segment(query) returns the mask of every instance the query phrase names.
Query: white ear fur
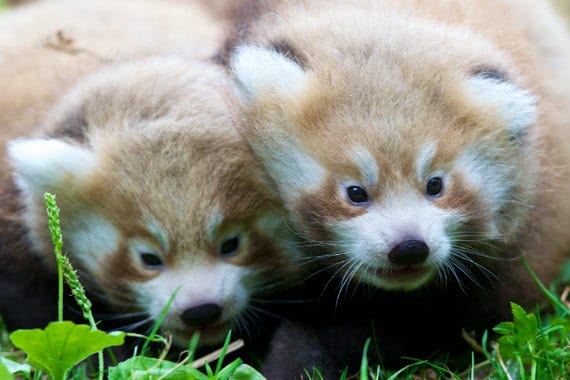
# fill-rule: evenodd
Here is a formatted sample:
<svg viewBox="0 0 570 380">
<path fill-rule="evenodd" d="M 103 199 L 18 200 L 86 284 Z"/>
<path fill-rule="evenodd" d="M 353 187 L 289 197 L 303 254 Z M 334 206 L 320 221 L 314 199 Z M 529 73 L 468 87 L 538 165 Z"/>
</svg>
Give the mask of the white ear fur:
<svg viewBox="0 0 570 380">
<path fill-rule="evenodd" d="M 246 99 L 250 100 L 258 96 L 262 91 L 269 90 L 273 90 L 281 95 L 290 96 L 294 96 L 302 91 L 306 84 L 307 74 L 299 65 L 282 54 L 274 50 L 252 45 L 245 45 L 237 48 L 232 58 L 231 68 L 238 82 L 239 87 Z"/>
<path fill-rule="evenodd" d="M 500 114 L 504 118 L 507 127 L 513 137 L 519 137 L 524 135 L 526 130 L 536 122 L 537 114 L 536 98 L 527 91 L 508 81 L 490 77 L 483 75 L 477 75 L 468 79 L 467 84 L 467 90 L 470 96 L 479 103 L 497 108 Z"/>
<path fill-rule="evenodd" d="M 83 175 L 92 168 L 95 161 L 95 154 L 87 149 L 69 144 L 57 139 L 19 139 L 8 142 L 7 150 L 8 156 L 15 171 L 15 178 L 20 188 L 31 196 L 40 195 L 49 190 L 62 184 L 66 177 Z"/>
<path fill-rule="evenodd" d="M 315 159 L 301 148 L 298 143 L 284 136 L 278 140 L 272 140 L 263 144 L 253 146 L 253 148 L 261 159 L 267 169 L 268 174 L 272 177 L 277 184 L 281 194 L 286 202 L 294 202 L 305 192 L 316 192 L 326 179 L 326 169 Z"/>
</svg>

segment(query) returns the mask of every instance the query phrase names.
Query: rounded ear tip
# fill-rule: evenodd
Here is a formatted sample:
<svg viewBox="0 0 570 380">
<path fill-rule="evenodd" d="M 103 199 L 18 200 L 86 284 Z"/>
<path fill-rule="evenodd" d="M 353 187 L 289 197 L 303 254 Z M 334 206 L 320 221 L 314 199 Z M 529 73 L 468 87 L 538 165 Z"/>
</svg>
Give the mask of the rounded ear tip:
<svg viewBox="0 0 570 380">
<path fill-rule="evenodd" d="M 523 138 L 526 134 L 526 130 L 536 123 L 538 114 L 537 97 L 525 89 L 521 87 L 499 72 L 492 72 L 485 70 L 471 76 L 467 81 L 467 92 L 470 98 L 479 104 L 496 109 L 498 114 L 504 121 L 506 127 L 515 139 Z"/>
<path fill-rule="evenodd" d="M 275 91 L 277 94 L 289 96 L 296 94 L 304 89 L 306 80 L 306 73 L 300 65 L 276 50 L 255 45 L 243 45 L 237 47 L 232 57 L 231 66 L 232 72 L 240 90 L 245 97 L 249 99 L 257 97 L 263 92 L 268 89 Z"/>
<path fill-rule="evenodd" d="M 7 147 L 7 152 L 8 158 L 17 174 L 23 178 L 27 178 L 30 182 L 39 181 L 57 182 L 65 174 L 79 175 L 89 171 L 95 159 L 94 153 L 82 147 L 69 144 L 63 141 L 56 139 L 17 139 L 8 142 Z"/>
<path fill-rule="evenodd" d="M 11 140 L 6 143 L 6 151 L 8 159 L 14 163 L 16 163 L 21 160 L 26 158 L 28 155 L 33 154 L 33 150 L 29 149 L 29 145 L 32 140 L 26 139 L 14 139 L 16 140 Z"/>
</svg>

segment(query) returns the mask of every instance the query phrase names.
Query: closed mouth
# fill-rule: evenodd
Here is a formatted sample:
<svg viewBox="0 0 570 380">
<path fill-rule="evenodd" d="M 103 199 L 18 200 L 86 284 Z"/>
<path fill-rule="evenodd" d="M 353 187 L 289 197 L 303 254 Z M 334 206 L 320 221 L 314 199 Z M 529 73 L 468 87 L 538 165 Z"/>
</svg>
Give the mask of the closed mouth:
<svg viewBox="0 0 570 380">
<path fill-rule="evenodd" d="M 433 272 L 429 267 L 422 265 L 414 265 L 412 266 L 391 266 L 388 268 L 384 268 L 368 269 L 364 277 L 367 281 L 376 285 L 382 288 L 393 289 L 401 289 L 412 290 L 424 284 L 431 276 Z"/>
<path fill-rule="evenodd" d="M 404 267 L 392 267 L 385 271 L 381 272 L 380 276 L 392 282 L 402 283 L 409 282 L 413 282 L 424 277 L 431 272 L 430 270 L 424 266 L 406 266 Z"/>
</svg>

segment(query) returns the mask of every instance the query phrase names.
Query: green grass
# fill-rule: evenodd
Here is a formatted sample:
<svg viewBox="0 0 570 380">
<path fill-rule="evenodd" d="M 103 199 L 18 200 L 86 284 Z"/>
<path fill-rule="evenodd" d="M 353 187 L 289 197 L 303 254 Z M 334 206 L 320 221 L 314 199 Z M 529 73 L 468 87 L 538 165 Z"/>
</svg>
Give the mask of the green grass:
<svg viewBox="0 0 570 380">
<path fill-rule="evenodd" d="M 544 380 L 570 378 L 570 321 L 567 301 L 551 289 L 547 289 L 527 266 L 530 274 L 551 302 L 554 310 L 550 315 L 542 316 L 539 311 L 528 313 L 516 304 L 512 304 L 513 321 L 500 323 L 493 330 L 499 337 L 494 341 L 489 341 L 486 333 L 481 344 L 486 360 L 478 362 L 472 359 L 470 367 L 459 373 L 450 372 L 444 361 L 411 360 L 410 364 L 398 370 L 387 371 L 370 363 L 363 356 L 360 371 L 354 374 L 343 373 L 339 380 L 417 380 L 454 379 L 477 380 Z M 45 195 L 50 229 L 59 268 L 59 283 L 62 288 L 64 277 L 90 324 L 78 325 L 60 320 L 52 323 L 45 329 L 21 330 L 8 334 L 0 319 L 0 380 L 29 379 L 83 380 L 89 378 L 84 366 L 76 365 L 82 360 L 93 354 L 101 355 L 104 348 L 122 343 L 125 333 L 107 334 L 98 330 L 90 310 L 90 305 L 72 267 L 61 252 L 63 243 L 59 226 L 59 212 L 53 196 Z M 104 371 L 101 366 L 90 378 L 117 380 L 122 379 L 178 379 L 201 380 L 263 380 L 264 376 L 238 359 L 228 363 L 225 356 L 230 348 L 230 333 L 219 353 L 211 360 L 200 364 L 201 370 L 195 368 L 194 354 L 198 343 L 198 336 L 193 338 L 184 357 L 175 362 L 166 359 L 169 347 L 168 340 L 156 334 L 160 323 L 160 317 L 139 354 Z M 146 347 L 151 340 L 164 343 L 163 353 L 157 358 L 146 356 Z M 306 379 L 323 380 L 318 370 L 306 371 Z M 570 277 L 570 265 L 563 270 L 562 283 Z M 363 348 L 363 353 L 368 350 L 370 339 Z M 50 341 L 50 344 L 36 344 Z"/>
<path fill-rule="evenodd" d="M 143 337 L 145 342 L 138 354 L 107 369 L 103 369 L 103 350 L 113 346 L 123 345 L 125 335 L 135 335 L 122 332 L 106 333 L 97 329 L 97 325 L 91 311 L 91 302 L 87 299 L 84 289 L 69 261 L 63 253 L 63 241 L 59 218 L 59 209 L 52 194 L 45 194 L 46 207 L 48 222 L 58 269 L 59 300 L 58 305 L 58 320 L 51 323 L 44 329 L 30 329 L 16 330 L 9 335 L 0 322 L 0 380 L 10 380 L 15 376 L 26 379 L 35 379 L 40 377 L 42 373 L 55 380 L 78 379 L 87 378 L 86 371 L 77 365 L 92 355 L 98 355 L 99 367 L 93 377 L 100 379 L 118 380 L 135 378 L 140 379 L 168 379 L 173 378 L 203 380 L 254 380 L 263 378 L 257 371 L 239 359 L 226 364 L 225 359 L 230 347 L 231 333 L 230 331 L 221 350 L 212 360 L 205 361 L 199 366 L 205 368 L 201 371 L 195 368 L 194 354 L 198 344 L 198 335 L 192 339 L 184 358 L 177 363 L 165 359 L 170 345 L 168 340 L 155 334 L 176 292 L 172 296 L 148 337 Z M 69 287 L 85 318 L 90 324 L 78 324 L 68 321 L 63 321 L 63 289 L 64 279 Z M 163 342 L 165 346 L 163 353 L 159 358 L 145 356 L 149 341 Z M 211 367 L 210 362 L 216 362 L 215 367 Z M 18 368 L 18 363 L 25 365 Z"/>
</svg>

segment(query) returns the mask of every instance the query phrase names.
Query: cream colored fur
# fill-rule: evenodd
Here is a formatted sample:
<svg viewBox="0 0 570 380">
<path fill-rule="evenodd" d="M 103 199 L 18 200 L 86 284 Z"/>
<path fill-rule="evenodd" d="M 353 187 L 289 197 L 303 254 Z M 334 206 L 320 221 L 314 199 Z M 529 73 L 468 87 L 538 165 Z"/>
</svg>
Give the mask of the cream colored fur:
<svg viewBox="0 0 570 380">
<path fill-rule="evenodd" d="M 327 272 L 331 277 L 306 289 L 320 289 L 317 311 L 283 324 L 275 334 L 263 370 L 270 379 L 302 378 L 303 368 L 318 367 L 324 378 L 337 378 L 346 364 L 356 373 L 364 343 L 372 335 L 379 345 L 368 353 L 368 360 L 388 366 L 403 366 L 402 357 L 425 358 L 448 351 L 452 359 L 472 350 L 461 336 L 467 331 L 480 335 L 498 323 L 512 317 L 509 302 L 513 301 L 534 310 L 543 295 L 519 260 L 523 256 L 545 284 L 550 284 L 570 254 L 570 39 L 567 27 L 546 0 L 263 0 L 260 14 L 250 15 L 240 33 L 241 39 L 231 50 L 231 68 L 242 94 L 244 119 L 240 129 L 276 183 L 291 218 L 291 225 L 317 253 L 309 261 L 322 264 L 315 277 Z"/>
<path fill-rule="evenodd" d="M 296 274 L 282 242 L 288 234 L 282 222 L 280 203 L 262 169 L 235 128 L 232 106 L 234 87 L 224 70 L 207 61 L 220 46 L 222 26 L 199 7 L 189 4 L 139 0 L 126 2 L 72 0 L 32 4 L 0 14 L 0 137 L 2 145 L 0 229 L 2 233 L 0 257 L 4 279 L 21 272 L 50 274 L 55 278 L 55 265 L 43 199 L 45 191 L 56 194 L 61 213 L 65 250 L 93 298 L 111 308 L 107 311 L 118 316 L 131 313 L 146 327 L 158 318 L 173 294 L 178 291 L 161 327 L 171 333 L 175 343 L 185 347 L 194 332 L 201 330 L 201 345 L 219 344 L 233 323 L 241 323 L 253 295 L 261 289 L 270 291 Z M 25 318 L 10 296 L 35 309 L 33 294 L 23 282 L 7 284 L 0 299 L 0 310 L 9 326 L 38 327 L 32 318 Z M 204 304 L 216 304 L 222 309 L 219 317 L 203 326 L 183 321 L 184 312 Z M 233 238 L 240 239 L 233 250 L 224 253 L 223 243 Z M 44 321 L 50 310 L 33 310 Z M 34 261 L 33 267 L 19 268 L 18 262 Z M 52 285 L 33 282 L 32 289 Z M 145 261 L 144 256 L 151 256 L 157 264 Z"/>
<path fill-rule="evenodd" d="M 477 248 L 487 254 L 509 256 L 524 255 L 545 282 L 551 280 L 564 260 L 570 257 L 570 40 L 568 30 L 547 1 L 484 0 L 480 1 L 362 1 L 271 1 L 271 10 L 252 23 L 233 57 L 232 69 L 244 96 L 246 120 L 242 126 L 243 133 L 277 183 L 297 228 L 311 240 L 325 243 L 329 250 L 352 258 L 364 253 L 343 238 L 339 228 L 369 212 L 396 224 L 382 207 L 416 193 L 419 204 L 432 204 L 445 211 L 443 216 L 433 222 L 444 223 L 445 229 L 469 228 L 457 234 L 459 238 L 475 233 L 481 241 L 490 241 L 493 248 Z M 374 158 L 379 170 L 377 184 L 367 183 L 371 198 L 369 206 L 351 206 L 339 190 L 344 184 L 364 179 L 352 151 L 365 148 Z M 418 182 L 415 169 L 419 154 L 435 142 L 436 155 L 429 165 L 429 175 L 439 174 L 449 181 L 450 192 L 432 200 L 424 200 L 425 178 Z M 394 287 L 394 282 L 382 278 L 394 268 L 373 257 L 388 251 L 370 249 L 366 261 L 356 261 L 347 270 L 361 280 L 382 287 Z M 282 162 L 297 162 L 298 153 L 288 159 L 288 151 L 303 152 L 312 160 L 306 169 L 313 173 L 317 164 L 328 177 L 310 176 L 304 188 L 299 188 L 299 170 L 284 166 Z M 491 269 L 504 281 L 532 282 L 521 266 L 505 264 L 509 269 Z M 373 242 L 386 226 L 380 223 L 376 234 L 363 232 L 371 225 L 355 223 L 349 234 L 356 242 Z M 523 284 L 505 297 L 538 299 L 538 294 Z M 401 220 L 394 236 L 410 234 L 409 222 Z M 405 279 L 396 288 L 416 288 L 426 281 L 407 287 Z M 409 203 L 401 203 L 404 212 L 412 211 Z M 370 280 L 369 270 L 380 278 L 377 282 Z M 301 76 L 290 69 L 295 66 L 305 72 Z M 458 227 L 472 219 L 473 227 Z M 425 266 L 436 265 L 428 259 Z"/>
<path fill-rule="evenodd" d="M 0 13 L 0 75 L 4 96 L 0 96 L 0 123 L 1 141 L 21 135 L 37 125 L 44 113 L 53 105 L 54 99 L 79 78 L 106 64 L 150 54 L 175 54 L 188 57 L 209 58 L 218 50 L 223 39 L 225 26 L 200 4 L 195 2 L 140 0 L 127 1 L 97 0 L 76 1 L 72 0 L 50 0 L 6 10 Z"/>
</svg>

